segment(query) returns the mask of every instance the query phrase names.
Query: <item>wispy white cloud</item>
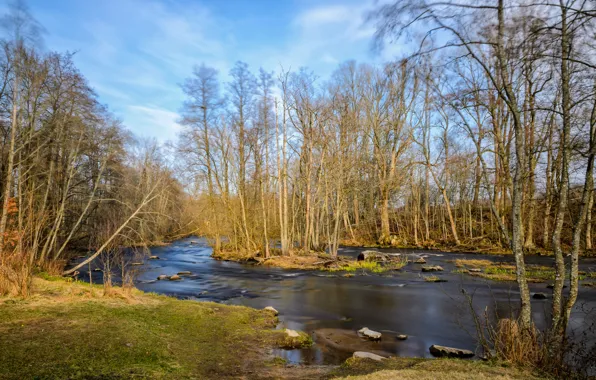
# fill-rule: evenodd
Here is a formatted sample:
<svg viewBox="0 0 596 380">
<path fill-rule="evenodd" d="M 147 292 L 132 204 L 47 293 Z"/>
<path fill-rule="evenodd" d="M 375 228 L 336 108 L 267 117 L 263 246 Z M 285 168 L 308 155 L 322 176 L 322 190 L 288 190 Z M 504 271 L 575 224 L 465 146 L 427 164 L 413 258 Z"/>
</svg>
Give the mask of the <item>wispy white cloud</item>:
<svg viewBox="0 0 596 380">
<path fill-rule="evenodd" d="M 181 127 L 178 123 L 179 117 L 178 113 L 152 105 L 130 105 L 128 108 L 128 116 L 130 120 L 133 120 L 138 127 L 142 128 L 144 136 L 157 136 L 160 141 L 174 140 L 181 129 Z"/>
</svg>

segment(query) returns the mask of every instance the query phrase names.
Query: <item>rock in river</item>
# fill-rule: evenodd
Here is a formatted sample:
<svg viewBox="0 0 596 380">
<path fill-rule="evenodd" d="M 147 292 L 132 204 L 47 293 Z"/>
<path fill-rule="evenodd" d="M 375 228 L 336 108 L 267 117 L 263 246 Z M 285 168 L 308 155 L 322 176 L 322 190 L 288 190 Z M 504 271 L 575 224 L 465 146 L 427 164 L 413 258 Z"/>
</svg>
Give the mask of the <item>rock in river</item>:
<svg viewBox="0 0 596 380">
<path fill-rule="evenodd" d="M 414 263 L 419 264 L 426 264 L 426 260 L 423 258 L 422 257 L 418 258 L 418 259 L 414 261 Z"/>
<path fill-rule="evenodd" d="M 378 332 L 371 330 L 366 327 L 365 327 L 357 331 L 362 336 L 370 340 L 381 340 L 381 338 L 382 334 Z"/>
<path fill-rule="evenodd" d="M 429 266 L 422 266 L 422 272 L 442 271 L 443 271 L 443 268 L 441 266 L 435 265 L 437 266 L 433 266 L 427 265 Z"/>
<path fill-rule="evenodd" d="M 404 334 L 400 334 L 399 336 L 398 334 L 396 338 L 399 340 L 405 340 L 409 337 L 408 336 Z"/>
<path fill-rule="evenodd" d="M 533 296 L 534 299 L 547 299 L 547 298 L 546 294 L 542 293 L 534 293 Z"/>
<path fill-rule="evenodd" d="M 177 273 L 177 274 L 181 276 L 182 275 L 189 275 L 192 273 L 189 271 L 181 271 Z"/>
<path fill-rule="evenodd" d="M 181 280 L 181 277 L 178 275 L 173 275 L 169 277 L 169 280 L 172 281 Z"/>
<path fill-rule="evenodd" d="M 157 278 L 157 280 L 164 280 L 168 279 L 168 276 L 164 274 L 160 275 Z"/>
<path fill-rule="evenodd" d="M 273 313 L 276 317 L 279 313 L 276 309 L 271 306 L 268 306 L 263 309 Z"/>
<path fill-rule="evenodd" d="M 353 355 L 354 358 L 369 359 L 377 361 L 381 361 L 387 358 L 385 358 L 385 357 L 368 352 L 359 351 L 355 351 Z"/>
<path fill-rule="evenodd" d="M 474 352 L 468 350 L 448 347 L 444 346 L 437 345 L 433 345 L 428 349 L 433 356 L 440 357 L 464 358 L 469 358 L 474 356 Z"/>
<path fill-rule="evenodd" d="M 153 255 L 149 257 L 149 259 L 154 260 L 158 260 L 160 259 L 159 256 Z"/>
</svg>

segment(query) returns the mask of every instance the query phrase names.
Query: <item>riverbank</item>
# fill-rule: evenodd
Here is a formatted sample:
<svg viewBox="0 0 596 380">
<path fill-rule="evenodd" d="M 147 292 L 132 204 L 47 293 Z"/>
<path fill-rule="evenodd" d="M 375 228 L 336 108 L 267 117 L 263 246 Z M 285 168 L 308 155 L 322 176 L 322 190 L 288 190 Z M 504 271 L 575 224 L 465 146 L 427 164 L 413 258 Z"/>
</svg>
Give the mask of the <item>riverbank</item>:
<svg viewBox="0 0 596 380">
<path fill-rule="evenodd" d="M 340 255 L 335 257 L 324 253 L 312 252 L 296 252 L 289 256 L 281 256 L 279 252 L 274 250 L 270 258 L 265 258 L 243 251 L 228 250 L 213 252 L 212 257 L 218 260 L 252 264 L 285 269 L 314 270 L 330 272 L 343 272 L 345 277 L 349 277 L 355 274 L 381 274 L 399 270 L 405 267 L 415 270 L 438 272 L 444 272 L 443 266 L 437 265 L 429 265 L 425 259 L 429 255 L 424 252 L 419 253 L 390 254 L 370 249 L 361 252 L 358 258 Z M 471 252 L 469 258 L 454 259 L 450 262 L 456 266 L 451 272 L 457 274 L 478 277 L 494 281 L 507 282 L 516 282 L 515 266 L 512 262 L 499 260 L 495 255 L 492 260 L 476 258 Z M 555 280 L 555 270 L 553 266 L 540 265 L 527 263 L 526 274 L 529 282 L 538 283 L 547 283 Z M 596 279 L 596 271 L 580 271 L 579 276 L 582 286 L 588 287 L 595 286 L 592 280 Z M 440 282 L 445 281 L 437 276 L 424 276 L 425 280 L 431 282 Z"/>
<path fill-rule="evenodd" d="M 371 260 L 358 260 L 354 258 L 339 255 L 335 256 L 319 252 L 305 252 L 301 251 L 293 252 L 292 255 L 282 256 L 278 250 L 274 250 L 269 258 L 265 258 L 255 254 L 240 250 L 221 250 L 213 252 L 212 257 L 217 260 L 228 261 L 243 263 L 249 263 L 271 267 L 286 269 L 315 270 L 333 272 L 345 272 L 348 274 L 359 271 L 377 273 L 383 273 L 388 271 L 399 270 L 408 264 L 408 258 L 397 255 L 384 255 L 383 261 Z"/>
<path fill-rule="evenodd" d="M 287 344 L 287 337 L 284 331 L 273 329 L 277 321 L 272 312 L 244 307 L 223 305 L 215 303 L 182 301 L 171 297 L 145 293 L 135 289 L 112 288 L 106 296 L 102 287 L 47 276 L 33 279 L 34 291 L 29 299 L 0 298 L 0 334 L 0 378 L 174 378 L 327 378 L 368 374 L 375 371 L 393 371 L 392 378 L 470 378 L 456 376 L 473 373 L 486 378 L 518 379 L 528 378 L 528 373 L 514 369 L 491 366 L 483 363 L 457 360 L 434 360 L 399 358 L 387 359 L 379 363 L 368 360 L 351 359 L 341 366 L 291 366 L 270 353 L 272 348 Z"/>
</svg>

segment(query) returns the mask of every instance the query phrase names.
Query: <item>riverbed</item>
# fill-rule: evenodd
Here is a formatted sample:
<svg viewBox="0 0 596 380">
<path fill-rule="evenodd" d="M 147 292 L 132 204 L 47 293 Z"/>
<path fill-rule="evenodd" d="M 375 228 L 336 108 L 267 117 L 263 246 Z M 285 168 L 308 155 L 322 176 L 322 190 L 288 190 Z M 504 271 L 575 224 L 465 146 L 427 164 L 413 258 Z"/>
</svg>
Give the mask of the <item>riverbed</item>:
<svg viewBox="0 0 596 380">
<path fill-rule="evenodd" d="M 436 344 L 477 351 L 475 326 L 468 301 L 471 297 L 475 311 L 482 313 L 486 307 L 488 318 L 506 317 L 518 311 L 518 294 L 516 282 L 496 282 L 455 272 L 453 260 L 478 258 L 500 261 L 512 261 L 512 256 L 484 255 L 417 250 L 383 249 L 379 251 L 404 254 L 412 261 L 423 256 L 429 265 L 441 265 L 445 270 L 435 274 L 447 282 L 432 283 L 424 281 L 419 265 L 411 263 L 400 270 L 377 274 L 356 273 L 353 277 L 346 277 L 340 272 L 335 273 L 316 271 L 290 270 L 220 261 L 211 258 L 212 251 L 205 240 L 194 237 L 178 240 L 167 246 L 151 248 L 151 254 L 160 258 L 151 260 L 147 256 L 130 259 L 143 264 L 129 267 L 134 270 L 135 285 L 141 290 L 169 295 L 184 299 L 215 302 L 259 308 L 271 306 L 279 311 L 280 327 L 302 330 L 314 335 L 315 344 L 311 349 L 272 352 L 294 363 L 317 364 L 338 364 L 351 355 L 351 349 L 338 340 L 342 332 L 350 332 L 365 327 L 383 333 L 383 340 L 378 343 L 363 343 L 368 350 L 388 355 L 415 357 L 431 357 L 428 346 Z M 596 288 L 582 287 L 573 315 L 570 331 L 581 333 L 596 321 Z M 545 327 L 545 315 L 550 312 L 552 290 L 547 288 L 548 283 L 529 284 L 532 293 L 544 293 L 548 296 L 545 300 L 532 299 L 533 318 L 539 328 Z M 184 271 L 191 272 L 179 281 L 156 280 L 159 275 L 171 275 Z M 101 263 L 97 261 L 91 266 L 93 282 L 102 281 Z M 526 261 L 533 264 L 552 265 L 554 259 L 545 257 L 528 257 Z M 365 249 L 361 248 L 342 247 L 338 254 L 355 257 Z M 596 258 L 582 259 L 581 270 L 596 271 Z M 407 334 L 407 340 L 396 340 L 397 334 Z M 83 281 L 90 278 L 84 270 L 79 276 Z"/>
</svg>

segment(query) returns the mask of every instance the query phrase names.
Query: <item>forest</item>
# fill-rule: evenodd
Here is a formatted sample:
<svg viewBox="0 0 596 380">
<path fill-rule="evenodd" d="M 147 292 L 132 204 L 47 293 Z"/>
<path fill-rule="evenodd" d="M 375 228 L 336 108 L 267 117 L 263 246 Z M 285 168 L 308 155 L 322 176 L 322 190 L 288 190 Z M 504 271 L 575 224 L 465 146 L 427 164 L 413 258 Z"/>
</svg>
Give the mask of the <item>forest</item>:
<svg viewBox="0 0 596 380">
<path fill-rule="evenodd" d="M 33 275 L 40 272 L 70 275 L 97 259 L 107 263 L 125 262 L 127 249 L 140 250 L 193 234 L 209 238 L 216 256 L 234 259 L 304 256 L 325 253 L 336 259 L 340 246 L 367 246 L 513 254 L 520 303 L 518 340 L 536 340 L 525 261 L 528 255 L 551 255 L 555 273 L 549 342 L 552 356 L 563 362 L 566 330 L 579 292 L 579 258 L 594 255 L 594 162 L 596 154 L 596 6 L 590 0 L 445 2 L 403 0 L 377 7 L 367 18 L 376 29 L 374 50 L 383 50 L 387 44 L 403 44 L 400 57 L 381 65 L 348 61 L 340 64 L 328 79 L 306 68 L 281 67 L 273 72 L 238 61 L 227 74 L 199 62 L 180 86 L 186 100 L 180 109 L 180 138 L 166 144 L 133 135 L 101 101 L 74 62 L 74 53 L 47 51 L 39 47 L 43 29 L 20 2 L 3 18 L 0 63 L 0 294 L 29 294 Z M 87 256 L 79 265 L 67 266 L 69 259 L 81 255 Z"/>
</svg>

